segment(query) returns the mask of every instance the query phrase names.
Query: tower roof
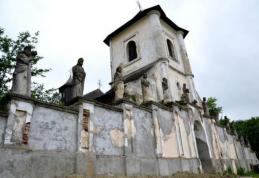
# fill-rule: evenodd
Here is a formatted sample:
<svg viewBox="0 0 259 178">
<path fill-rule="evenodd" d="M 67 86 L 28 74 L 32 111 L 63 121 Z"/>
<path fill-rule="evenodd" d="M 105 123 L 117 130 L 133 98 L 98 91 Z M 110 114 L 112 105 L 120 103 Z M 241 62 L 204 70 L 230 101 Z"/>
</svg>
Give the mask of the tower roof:
<svg viewBox="0 0 259 178">
<path fill-rule="evenodd" d="M 129 27 L 129 26 L 133 24 L 140 19 L 148 14 L 150 11 L 155 10 L 159 11 L 161 15 L 160 18 L 164 21 L 170 26 L 177 31 L 182 31 L 183 33 L 183 37 L 185 37 L 188 33 L 188 31 L 178 26 L 172 21 L 168 18 L 162 9 L 159 5 L 158 5 L 151 7 L 139 12 L 130 20 L 114 31 L 110 34 L 104 39 L 104 43 L 108 45 L 109 47 L 109 42 L 111 38 L 118 34 L 122 31 Z"/>
</svg>

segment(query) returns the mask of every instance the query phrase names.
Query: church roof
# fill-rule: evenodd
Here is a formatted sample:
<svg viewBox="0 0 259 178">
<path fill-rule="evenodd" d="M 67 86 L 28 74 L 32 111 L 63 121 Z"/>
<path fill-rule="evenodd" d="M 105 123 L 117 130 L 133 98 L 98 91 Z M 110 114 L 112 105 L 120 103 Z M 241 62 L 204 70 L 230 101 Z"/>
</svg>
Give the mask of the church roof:
<svg viewBox="0 0 259 178">
<path fill-rule="evenodd" d="M 95 99 L 99 97 L 104 94 L 100 89 L 96 89 L 96 90 L 90 92 L 86 94 L 81 98 L 85 99 Z"/>
<path fill-rule="evenodd" d="M 72 82 L 73 80 L 71 74 L 68 80 L 67 80 L 65 84 L 63 84 L 60 88 L 59 86 L 59 91 L 61 91 L 68 87 L 71 87 L 72 86 Z"/>
<path fill-rule="evenodd" d="M 108 45 L 109 47 L 109 42 L 111 38 L 118 34 L 122 31 L 129 27 L 129 26 L 133 24 L 140 19 L 148 14 L 150 11 L 155 10 L 159 11 L 161 15 L 160 18 L 164 21 L 170 26 L 177 31 L 182 31 L 183 33 L 183 37 L 185 37 L 188 33 L 188 31 L 178 26 L 172 21 L 168 18 L 162 9 L 159 5 L 157 5 L 146 9 L 142 11 L 140 11 L 130 20 L 120 27 L 110 34 L 104 39 L 104 43 Z"/>
</svg>

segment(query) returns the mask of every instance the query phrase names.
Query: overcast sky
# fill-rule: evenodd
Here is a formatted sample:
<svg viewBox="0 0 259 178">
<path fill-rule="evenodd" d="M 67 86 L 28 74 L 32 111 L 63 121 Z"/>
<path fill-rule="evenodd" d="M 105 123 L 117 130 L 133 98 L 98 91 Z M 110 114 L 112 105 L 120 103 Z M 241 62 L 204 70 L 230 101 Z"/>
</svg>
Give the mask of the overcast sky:
<svg viewBox="0 0 259 178">
<path fill-rule="evenodd" d="M 259 116 L 259 0 L 140 0 L 143 9 L 159 4 L 171 20 L 181 27 L 190 31 L 185 40 L 187 50 L 195 77 L 195 84 L 200 96 L 212 96 L 217 98 L 219 105 L 223 106 L 223 115 L 227 115 L 232 119 L 246 119 L 252 116 Z M 70 74 L 71 67 L 76 64 L 78 58 L 82 56 L 85 60 L 84 67 L 87 74 L 85 86 L 85 93 L 98 88 L 97 81 L 101 80 L 103 85 L 101 89 L 106 92 L 109 88 L 110 76 L 110 61 L 109 48 L 102 41 L 110 33 L 133 17 L 139 10 L 135 0 L 72 0 L 0 0 L 0 25 L 10 37 L 16 37 L 20 31 L 40 32 L 39 41 L 37 48 L 38 54 L 44 57 L 38 66 L 52 69 L 45 78 L 36 80 L 45 84 L 47 88 L 57 88 L 66 82 Z"/>
</svg>

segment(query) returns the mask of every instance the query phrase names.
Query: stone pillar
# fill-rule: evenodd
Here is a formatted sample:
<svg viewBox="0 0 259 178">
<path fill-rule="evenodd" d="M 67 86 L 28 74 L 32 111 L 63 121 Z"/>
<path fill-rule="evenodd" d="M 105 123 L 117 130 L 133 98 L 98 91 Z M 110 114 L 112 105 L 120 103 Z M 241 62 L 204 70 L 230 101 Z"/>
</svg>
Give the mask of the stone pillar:
<svg viewBox="0 0 259 178">
<path fill-rule="evenodd" d="M 154 40 L 153 42 L 155 45 L 155 51 L 156 57 L 157 59 L 161 58 L 165 58 L 167 53 L 166 52 L 165 44 L 162 27 L 160 21 L 160 12 L 155 10 L 149 12 L 149 22 L 150 26 L 149 30 L 151 31 L 151 34 Z"/>
<path fill-rule="evenodd" d="M 188 83 L 188 88 L 189 88 L 191 92 L 189 93 L 191 94 L 190 97 L 191 103 L 195 98 L 198 102 L 199 99 L 196 93 L 195 86 L 193 80 L 193 76 L 189 59 L 187 53 L 183 36 L 183 32 L 182 31 L 178 31 L 177 33 L 178 43 L 179 41 L 180 51 L 184 67 L 184 69 Z"/>
<path fill-rule="evenodd" d="M 93 135 L 95 131 L 92 119 L 92 117 L 94 114 L 94 105 L 89 103 L 83 103 L 83 104 L 79 106 L 78 120 L 77 125 L 77 150 L 76 165 L 75 169 L 76 173 L 82 175 L 86 175 L 87 177 L 91 177 L 96 174 L 95 173 L 95 169 L 94 165 L 96 160 L 95 151 L 95 149 L 93 143 Z"/>
<path fill-rule="evenodd" d="M 175 112 L 175 121 L 176 133 L 177 141 L 178 145 L 179 157 L 184 156 L 184 153 L 182 140 L 181 131 L 179 123 L 179 117 L 178 113 Z"/>
<path fill-rule="evenodd" d="M 153 106 L 152 109 L 152 115 L 154 127 L 154 131 L 156 140 L 156 152 L 158 156 L 161 156 L 163 154 L 162 147 L 162 139 L 160 131 L 160 127 L 158 119 L 158 112 L 157 114 L 158 110 L 157 107 Z"/>
<path fill-rule="evenodd" d="M 123 108 L 124 132 L 125 136 L 124 141 L 125 155 L 129 155 L 129 154 L 133 153 L 133 137 L 135 136 L 136 130 L 134 124 L 133 115 L 132 111 L 133 107 L 131 105 L 125 104 L 124 103 Z"/>
<path fill-rule="evenodd" d="M 94 113 L 94 106 L 93 104 L 85 103 L 79 107 L 78 132 L 78 151 L 83 152 L 95 152 L 95 150 L 93 146 L 93 141 L 94 127 L 93 122 L 91 119 L 91 115 L 95 114 Z"/>
<path fill-rule="evenodd" d="M 90 115 L 90 111 L 86 109 L 83 109 L 83 116 L 81 122 L 81 127 L 80 140 L 79 138 L 80 142 L 80 145 L 79 150 L 83 152 L 85 152 L 89 150 L 89 125 Z"/>
<path fill-rule="evenodd" d="M 168 77 L 168 72 L 169 68 L 168 59 L 164 58 L 163 59 L 159 59 L 155 67 L 155 75 L 157 95 L 157 101 L 159 102 L 164 100 L 164 92 L 162 86 L 163 78 L 170 79 L 170 77 Z M 167 79 L 168 83 L 167 96 L 167 100 L 173 101 L 171 86 L 171 81 Z"/>
<path fill-rule="evenodd" d="M 183 37 L 183 33 L 182 31 L 178 31 L 177 34 L 179 44 L 180 48 L 181 56 L 182 56 L 182 60 L 183 62 L 186 75 L 191 75 L 191 76 L 193 75 L 192 72 L 189 60 L 187 53 L 187 52 L 184 41 Z"/>
<path fill-rule="evenodd" d="M 31 121 L 33 109 L 33 105 L 30 103 L 22 101 L 15 100 L 11 100 L 10 108 L 9 110 L 9 114 L 5 131 L 4 144 L 22 144 L 24 140 L 23 137 L 24 131 L 26 124 L 26 123 L 30 123 Z M 27 133 L 27 137 L 29 134 L 30 133 Z M 27 138 L 27 142 L 28 140 L 30 138 Z"/>
</svg>

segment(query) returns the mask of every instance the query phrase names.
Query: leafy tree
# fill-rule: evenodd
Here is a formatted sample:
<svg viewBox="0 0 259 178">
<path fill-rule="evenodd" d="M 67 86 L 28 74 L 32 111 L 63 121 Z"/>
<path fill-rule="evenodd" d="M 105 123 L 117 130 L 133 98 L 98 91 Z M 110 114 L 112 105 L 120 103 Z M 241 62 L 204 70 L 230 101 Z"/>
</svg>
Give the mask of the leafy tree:
<svg viewBox="0 0 259 178">
<path fill-rule="evenodd" d="M 0 27 L 0 101 L 10 90 L 11 86 L 11 82 L 13 77 L 12 75 L 15 67 L 16 61 L 16 56 L 19 51 L 22 51 L 25 46 L 30 45 L 33 49 L 38 42 L 39 31 L 32 35 L 28 32 L 22 32 L 16 37 L 18 38 L 14 40 L 6 35 L 4 29 Z M 53 89 L 46 90 L 42 84 L 33 83 L 32 88 L 32 97 L 45 102 L 50 102 L 59 104 L 59 96 L 57 90 Z M 31 72 L 32 77 L 46 77 L 43 75 L 51 69 L 45 69 L 39 68 L 35 65 L 44 57 L 37 55 L 32 59 L 32 74 Z"/>
<path fill-rule="evenodd" d="M 218 122 L 221 126 L 226 127 L 231 134 L 235 134 L 236 131 L 239 137 L 241 137 L 241 136 L 246 139 L 245 140 L 246 144 L 250 143 L 251 147 L 256 153 L 256 154 L 259 159 L 259 117 L 253 117 L 247 120 L 243 120 L 233 121 L 226 116 L 224 116 L 224 118 L 219 119 Z M 217 99 L 212 97 L 209 97 L 207 101 L 208 108 L 211 116 L 214 117 L 216 117 L 223 111 L 222 108 L 217 105 Z"/>
<path fill-rule="evenodd" d="M 227 131 L 231 134 L 234 135 L 235 133 L 236 127 L 235 129 L 234 122 L 235 121 L 231 121 L 227 116 L 224 116 L 224 118 L 219 119 L 218 124 L 222 126 L 222 127 L 226 127 Z"/>
<path fill-rule="evenodd" d="M 208 105 L 209 112 L 211 116 L 216 118 L 217 120 L 219 115 L 223 110 L 222 109 L 222 107 L 217 106 L 217 99 L 213 97 L 209 97 L 207 101 L 207 105 Z"/>
<path fill-rule="evenodd" d="M 239 136 L 242 136 L 247 139 L 246 142 L 249 141 L 250 145 L 251 143 L 251 147 L 256 153 L 257 157 L 259 157 L 259 117 L 252 117 L 251 119 L 245 120 L 233 121 L 233 124 L 236 129 Z"/>
<path fill-rule="evenodd" d="M 58 91 L 56 90 L 58 89 L 45 89 L 44 85 L 43 84 L 39 84 L 34 82 L 33 84 L 32 97 L 39 100 L 43 102 L 59 104 L 59 105 L 63 105 L 63 103 L 61 101 L 61 97 Z"/>
</svg>

